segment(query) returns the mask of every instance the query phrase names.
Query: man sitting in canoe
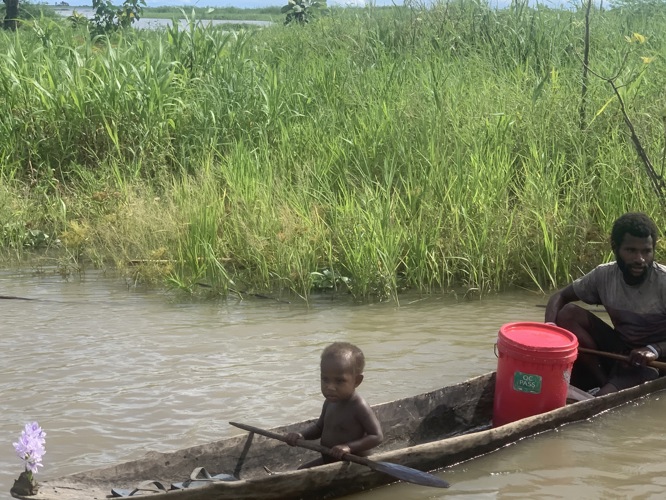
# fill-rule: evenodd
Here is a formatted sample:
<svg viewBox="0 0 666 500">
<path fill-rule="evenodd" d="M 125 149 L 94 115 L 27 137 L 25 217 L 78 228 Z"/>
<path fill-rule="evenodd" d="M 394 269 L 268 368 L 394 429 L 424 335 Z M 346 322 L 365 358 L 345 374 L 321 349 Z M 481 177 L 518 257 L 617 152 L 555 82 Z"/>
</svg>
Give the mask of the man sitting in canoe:
<svg viewBox="0 0 666 500">
<path fill-rule="evenodd" d="M 363 379 L 365 360 L 362 351 L 355 345 L 343 342 L 336 342 L 325 348 L 321 356 L 320 370 L 321 390 L 325 398 L 321 414 L 318 420 L 300 433 L 288 433 L 286 442 L 294 447 L 298 439 L 311 440 L 321 438 L 321 445 L 331 449 L 332 456 L 325 455 L 305 464 L 298 468 L 307 468 L 340 460 L 347 454 L 366 456 L 369 450 L 379 445 L 384 440 L 380 423 L 370 406 L 356 391 Z"/>
<path fill-rule="evenodd" d="M 654 262 L 654 252 L 657 240 L 657 229 L 655 223 L 644 213 L 627 213 L 618 218 L 614 223 L 611 234 L 611 246 L 616 258 L 615 262 L 602 264 L 557 292 L 548 300 L 544 321 L 553 323 L 574 333 L 578 339 L 580 347 L 628 355 L 630 363 L 611 361 L 593 355 L 580 353 L 574 365 L 571 384 L 586 391 L 599 386 L 598 396 L 633 386 L 658 377 L 658 371 L 645 364 L 666 354 L 666 266 Z M 575 301 L 604 305 L 613 327 L 591 312 L 571 302 Z"/>
</svg>

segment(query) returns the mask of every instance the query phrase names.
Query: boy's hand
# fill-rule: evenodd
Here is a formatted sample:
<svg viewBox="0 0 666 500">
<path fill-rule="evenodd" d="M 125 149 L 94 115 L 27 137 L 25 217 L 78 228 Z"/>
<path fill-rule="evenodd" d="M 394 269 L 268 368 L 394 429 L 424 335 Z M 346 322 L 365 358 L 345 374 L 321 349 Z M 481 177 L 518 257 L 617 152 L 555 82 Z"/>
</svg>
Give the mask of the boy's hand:
<svg viewBox="0 0 666 500">
<path fill-rule="evenodd" d="M 286 434 L 286 443 L 290 445 L 291 446 L 295 446 L 297 441 L 300 439 L 304 439 L 302 434 L 293 432 Z"/>
<path fill-rule="evenodd" d="M 337 445 L 331 448 L 331 456 L 339 460 L 342 460 L 343 456 L 352 452 L 349 446 L 345 445 Z"/>
</svg>

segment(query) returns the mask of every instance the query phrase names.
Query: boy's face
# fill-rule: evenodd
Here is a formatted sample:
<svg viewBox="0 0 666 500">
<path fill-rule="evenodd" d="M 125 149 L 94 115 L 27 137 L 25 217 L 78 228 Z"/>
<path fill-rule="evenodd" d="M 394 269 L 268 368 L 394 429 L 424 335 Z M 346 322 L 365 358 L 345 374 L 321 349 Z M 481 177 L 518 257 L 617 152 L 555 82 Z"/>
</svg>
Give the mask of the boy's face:
<svg viewBox="0 0 666 500">
<path fill-rule="evenodd" d="M 349 359 L 333 358 L 326 358 L 321 361 L 321 391 L 328 402 L 338 402 L 347 400 L 353 396 L 356 387 L 360 384 L 363 379 L 363 374 L 355 374 Z"/>
</svg>

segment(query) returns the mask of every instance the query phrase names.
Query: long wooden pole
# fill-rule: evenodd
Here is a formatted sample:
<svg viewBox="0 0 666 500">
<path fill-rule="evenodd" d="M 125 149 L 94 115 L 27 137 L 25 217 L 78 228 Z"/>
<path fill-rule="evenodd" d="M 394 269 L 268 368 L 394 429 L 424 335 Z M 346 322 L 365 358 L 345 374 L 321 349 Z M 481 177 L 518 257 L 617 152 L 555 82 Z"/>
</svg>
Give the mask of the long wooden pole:
<svg viewBox="0 0 666 500">
<path fill-rule="evenodd" d="M 630 356 L 624 355 L 591 349 L 588 348 L 578 347 L 578 350 L 580 353 L 596 355 L 616 360 L 630 362 Z M 654 361 L 648 361 L 646 364 L 649 366 L 662 370 L 666 370 L 666 362 Z"/>
</svg>

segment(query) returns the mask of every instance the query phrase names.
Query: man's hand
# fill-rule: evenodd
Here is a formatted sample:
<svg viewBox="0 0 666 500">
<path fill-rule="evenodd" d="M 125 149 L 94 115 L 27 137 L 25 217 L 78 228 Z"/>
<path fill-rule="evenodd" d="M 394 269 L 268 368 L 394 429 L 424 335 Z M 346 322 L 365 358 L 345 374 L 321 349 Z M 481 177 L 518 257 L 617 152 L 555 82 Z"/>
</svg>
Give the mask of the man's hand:
<svg viewBox="0 0 666 500">
<path fill-rule="evenodd" d="M 654 351 L 648 347 L 640 347 L 642 348 L 633 349 L 629 354 L 630 364 L 634 366 L 645 366 L 648 362 L 656 360 L 658 357 Z"/>
</svg>

